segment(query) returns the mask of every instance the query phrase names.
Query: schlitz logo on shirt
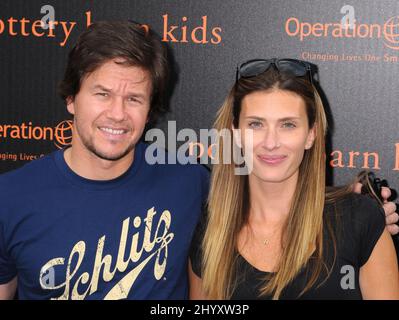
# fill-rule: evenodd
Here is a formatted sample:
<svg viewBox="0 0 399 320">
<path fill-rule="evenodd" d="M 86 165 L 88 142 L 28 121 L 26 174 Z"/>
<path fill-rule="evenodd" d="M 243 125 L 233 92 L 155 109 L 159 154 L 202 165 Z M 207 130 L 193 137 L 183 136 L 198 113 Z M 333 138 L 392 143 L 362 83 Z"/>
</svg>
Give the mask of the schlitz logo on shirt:
<svg viewBox="0 0 399 320">
<path fill-rule="evenodd" d="M 163 211 L 160 217 L 154 234 L 152 234 L 153 226 L 153 219 L 156 212 L 153 207 L 147 211 L 147 217 L 144 219 L 145 227 L 142 233 L 136 232 L 131 239 L 131 245 L 129 258 L 125 260 L 125 253 L 127 248 L 130 217 L 123 221 L 118 253 L 115 267 L 111 271 L 111 266 L 113 258 L 110 254 L 103 257 L 103 252 L 106 236 L 102 236 L 98 241 L 93 270 L 91 275 L 87 272 L 82 273 L 79 277 L 77 276 L 81 263 L 85 257 L 86 245 L 85 241 L 80 241 L 75 244 L 70 254 L 66 267 L 65 282 L 58 285 L 50 286 L 45 283 L 45 274 L 52 268 L 65 265 L 66 258 L 61 257 L 55 258 L 49 261 L 41 268 L 39 281 L 42 288 L 46 290 L 56 290 L 64 288 L 63 294 L 55 299 L 59 300 L 76 299 L 83 299 L 87 296 L 95 293 L 98 289 L 99 279 L 107 282 L 111 281 L 118 272 L 122 273 L 126 271 L 130 263 L 137 263 L 134 268 L 124 275 L 120 281 L 106 294 L 105 299 L 123 299 L 127 297 L 135 281 L 145 266 L 155 257 L 154 268 L 154 275 L 155 279 L 160 280 L 165 271 L 168 255 L 168 245 L 174 237 L 173 233 L 169 232 L 171 221 L 171 213 L 167 210 Z M 142 220 L 138 215 L 133 219 L 133 224 L 135 228 L 140 227 Z M 142 244 L 139 249 L 139 236 L 143 236 Z M 146 258 L 140 261 L 144 252 L 149 253 Z M 80 292 L 85 285 L 87 285 L 85 292 Z M 77 262 L 73 268 L 72 261 L 76 261 L 77 256 Z"/>
</svg>

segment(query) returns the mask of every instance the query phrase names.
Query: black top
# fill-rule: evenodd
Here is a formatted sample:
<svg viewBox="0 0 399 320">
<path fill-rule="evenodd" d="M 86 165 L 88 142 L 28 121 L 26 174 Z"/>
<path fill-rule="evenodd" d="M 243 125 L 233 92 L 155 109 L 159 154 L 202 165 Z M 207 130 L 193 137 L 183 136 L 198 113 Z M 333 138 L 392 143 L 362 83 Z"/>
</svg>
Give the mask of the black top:
<svg viewBox="0 0 399 320">
<path fill-rule="evenodd" d="M 308 263 L 290 284 L 283 291 L 279 299 L 319 299 L 362 299 L 359 283 L 359 270 L 368 260 L 376 243 L 380 237 L 385 227 L 385 216 L 383 210 L 376 201 L 368 197 L 355 194 L 350 194 L 333 204 L 326 205 L 324 212 L 324 221 L 329 220 L 337 240 L 337 248 L 335 264 L 333 261 L 334 253 L 332 238 L 327 229 L 326 223 L 324 223 L 324 261 L 329 267 L 333 266 L 331 274 L 326 281 L 326 273 L 322 273 L 315 285 L 299 298 L 300 291 L 306 286 L 312 259 Z M 246 259 L 237 253 L 236 273 L 239 277 L 231 299 L 253 300 L 258 299 L 271 299 L 271 295 L 259 297 L 259 290 L 265 283 L 265 279 L 270 273 L 261 271 L 252 266 Z M 206 218 L 205 214 L 198 225 L 192 242 L 190 256 L 194 273 L 201 277 L 201 244 L 205 228 Z"/>
</svg>

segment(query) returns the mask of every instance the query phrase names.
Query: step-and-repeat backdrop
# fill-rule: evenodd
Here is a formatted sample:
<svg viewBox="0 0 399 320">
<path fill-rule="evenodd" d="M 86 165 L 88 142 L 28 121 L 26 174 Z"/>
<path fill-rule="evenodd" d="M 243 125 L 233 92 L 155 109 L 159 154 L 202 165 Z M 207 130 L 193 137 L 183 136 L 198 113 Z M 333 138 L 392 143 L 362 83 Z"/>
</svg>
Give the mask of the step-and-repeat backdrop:
<svg viewBox="0 0 399 320">
<path fill-rule="evenodd" d="M 9 171 L 52 151 L 64 147 L 71 142 L 71 118 L 63 101 L 57 96 L 56 87 L 63 75 L 67 54 L 81 32 L 94 21 L 131 19 L 149 26 L 156 31 L 169 48 L 175 73 L 173 90 L 170 101 L 170 112 L 158 122 L 157 127 L 168 130 L 168 121 L 176 121 L 176 130 L 191 128 L 196 132 L 211 127 L 217 110 L 235 79 L 235 69 L 238 63 L 253 58 L 286 57 L 307 60 L 317 65 L 319 81 L 330 118 L 331 132 L 327 157 L 332 174 L 329 182 L 336 185 L 347 183 L 359 170 L 370 169 L 388 179 L 392 187 L 399 188 L 399 128 L 398 124 L 399 86 L 399 1 L 350 0 L 346 2 L 331 0 L 185 0 L 118 0 L 113 1 L 53 0 L 1 0 L 0 5 L 0 172 Z M 43 28 L 41 21 L 54 21 L 51 28 Z"/>
</svg>

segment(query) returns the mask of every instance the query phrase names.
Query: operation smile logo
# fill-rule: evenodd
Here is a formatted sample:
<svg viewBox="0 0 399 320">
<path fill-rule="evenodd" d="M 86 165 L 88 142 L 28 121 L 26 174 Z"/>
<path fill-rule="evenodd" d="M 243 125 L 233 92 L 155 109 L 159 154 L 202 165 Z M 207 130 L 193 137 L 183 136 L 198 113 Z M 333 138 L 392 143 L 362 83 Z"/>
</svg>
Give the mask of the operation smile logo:
<svg viewBox="0 0 399 320">
<path fill-rule="evenodd" d="M 46 140 L 53 141 L 54 145 L 59 149 L 61 149 L 71 144 L 72 140 L 72 136 L 73 120 L 64 120 L 59 123 L 54 127 L 50 127 L 34 126 L 31 121 L 26 124 L 25 122 L 19 125 L 15 125 L 6 124 L 0 125 L 0 139 L 34 140 L 39 141 Z"/>
<path fill-rule="evenodd" d="M 354 22 L 352 26 L 347 25 L 343 25 L 339 22 L 331 23 L 301 21 L 298 17 L 290 17 L 286 20 L 284 28 L 287 35 L 291 37 L 297 37 L 301 41 L 314 38 L 333 38 L 356 39 L 384 39 L 384 46 L 396 51 L 399 51 L 399 15 L 387 19 L 385 23 L 381 24 L 376 23 L 372 24 Z"/>
</svg>

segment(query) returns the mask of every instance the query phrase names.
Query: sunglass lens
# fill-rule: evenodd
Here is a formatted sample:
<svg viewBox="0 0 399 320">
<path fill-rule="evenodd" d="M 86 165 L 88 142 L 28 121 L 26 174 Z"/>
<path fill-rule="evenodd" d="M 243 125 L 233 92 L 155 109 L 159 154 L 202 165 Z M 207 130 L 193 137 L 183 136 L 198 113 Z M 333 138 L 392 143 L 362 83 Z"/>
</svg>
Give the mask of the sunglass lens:
<svg viewBox="0 0 399 320">
<path fill-rule="evenodd" d="M 240 69 L 239 73 L 240 77 L 251 77 L 256 76 L 266 71 L 270 67 L 271 63 L 270 61 L 261 61 L 257 60 L 259 61 L 251 61 L 244 64 L 240 67 Z"/>
<path fill-rule="evenodd" d="M 285 73 L 289 73 L 294 74 L 294 75 L 299 77 L 304 76 L 307 72 L 306 66 L 300 63 L 300 62 L 288 60 L 280 60 L 278 63 L 278 67 L 280 72 Z"/>
</svg>

